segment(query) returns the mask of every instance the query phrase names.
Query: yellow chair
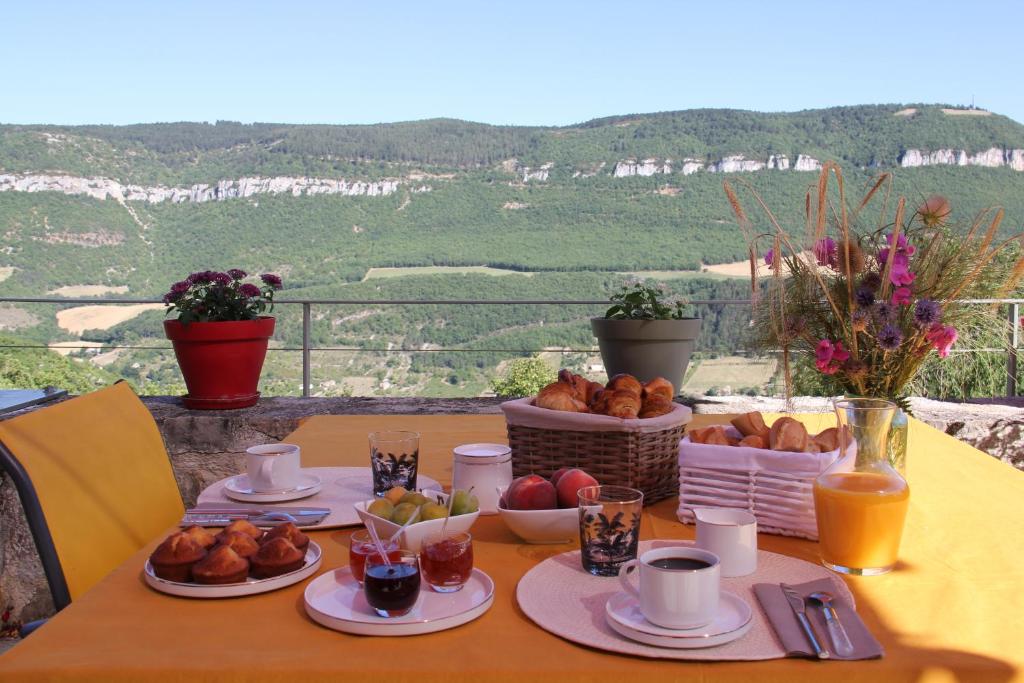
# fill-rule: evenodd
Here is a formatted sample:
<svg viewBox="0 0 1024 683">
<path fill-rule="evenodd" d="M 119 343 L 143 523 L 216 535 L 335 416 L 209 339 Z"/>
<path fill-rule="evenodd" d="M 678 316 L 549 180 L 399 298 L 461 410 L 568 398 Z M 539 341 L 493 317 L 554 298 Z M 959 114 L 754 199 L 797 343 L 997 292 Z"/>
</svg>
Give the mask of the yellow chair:
<svg viewBox="0 0 1024 683">
<path fill-rule="evenodd" d="M 110 387 L 8 420 L 0 422 L 0 465 L 13 477 L 58 611 L 80 596 L 148 542 L 180 521 L 184 508 L 161 436 L 151 415 L 126 382 L 120 382 Z"/>
</svg>

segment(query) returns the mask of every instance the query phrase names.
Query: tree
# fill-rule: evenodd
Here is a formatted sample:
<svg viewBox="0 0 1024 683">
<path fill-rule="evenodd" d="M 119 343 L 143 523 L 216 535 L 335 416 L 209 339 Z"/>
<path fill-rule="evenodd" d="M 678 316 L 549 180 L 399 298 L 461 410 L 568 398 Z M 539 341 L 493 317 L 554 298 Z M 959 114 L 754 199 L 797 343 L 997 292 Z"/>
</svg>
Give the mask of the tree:
<svg viewBox="0 0 1024 683">
<path fill-rule="evenodd" d="M 510 362 L 504 376 L 493 381 L 492 387 L 497 396 L 504 398 L 519 397 L 532 395 L 548 384 L 556 380 L 556 372 L 544 360 L 537 356 L 516 359 Z"/>
</svg>

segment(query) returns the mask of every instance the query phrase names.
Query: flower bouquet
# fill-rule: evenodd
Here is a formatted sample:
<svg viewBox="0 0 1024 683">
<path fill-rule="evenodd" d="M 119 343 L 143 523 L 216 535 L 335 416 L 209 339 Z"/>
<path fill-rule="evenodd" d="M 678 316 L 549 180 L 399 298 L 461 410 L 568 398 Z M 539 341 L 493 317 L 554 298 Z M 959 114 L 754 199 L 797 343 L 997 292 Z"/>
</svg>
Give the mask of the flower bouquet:
<svg viewBox="0 0 1024 683">
<path fill-rule="evenodd" d="M 944 359 L 964 333 L 990 332 L 1006 326 L 993 307 L 971 304 L 964 300 L 1005 297 L 1024 276 L 1024 258 L 1020 254 L 1021 235 L 998 240 L 1003 209 L 987 209 L 979 213 L 965 231 L 956 230 L 950 224 L 951 206 L 947 199 L 935 194 L 914 210 L 908 210 L 905 196 L 892 201 L 892 176 L 888 172 L 878 176 L 855 206 L 848 203 L 841 169 L 834 161 L 824 164 L 817 185 L 806 194 L 804 235 L 786 231 L 757 193 L 743 182 L 764 212 L 770 229 L 760 233 L 744 209 L 730 180 L 723 187 L 749 245 L 755 324 L 761 347 L 780 350 L 788 398 L 792 385 L 792 351 L 813 353 L 814 369 L 830 393 L 883 398 L 895 401 L 909 413 L 905 392 L 932 351 Z M 758 284 L 758 255 L 762 246 L 767 246 L 764 260 L 769 272 L 767 288 Z M 868 222 L 864 213 L 873 203 L 878 205 L 878 217 Z"/>
</svg>

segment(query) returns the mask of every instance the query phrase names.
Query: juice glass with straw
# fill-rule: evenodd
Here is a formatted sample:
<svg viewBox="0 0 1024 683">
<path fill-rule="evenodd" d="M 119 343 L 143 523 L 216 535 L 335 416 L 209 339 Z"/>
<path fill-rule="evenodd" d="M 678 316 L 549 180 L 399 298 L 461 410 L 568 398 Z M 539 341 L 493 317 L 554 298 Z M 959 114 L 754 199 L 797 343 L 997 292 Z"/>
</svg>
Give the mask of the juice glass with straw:
<svg viewBox="0 0 1024 683">
<path fill-rule="evenodd" d="M 891 422 L 896 410 L 895 404 L 880 399 L 853 398 L 834 401 L 840 449 L 838 459 L 816 479 L 813 489 L 822 565 L 841 573 L 859 575 L 877 575 L 890 571 L 896 564 L 910 494 L 908 483 L 889 465 L 887 445 Z"/>
</svg>

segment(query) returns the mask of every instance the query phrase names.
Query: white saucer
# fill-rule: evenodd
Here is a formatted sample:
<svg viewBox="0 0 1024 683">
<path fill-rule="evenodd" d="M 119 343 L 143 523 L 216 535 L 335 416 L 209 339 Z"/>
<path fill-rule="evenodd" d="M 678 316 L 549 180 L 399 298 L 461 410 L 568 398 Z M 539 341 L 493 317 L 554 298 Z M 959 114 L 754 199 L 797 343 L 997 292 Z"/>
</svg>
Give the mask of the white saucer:
<svg viewBox="0 0 1024 683">
<path fill-rule="evenodd" d="M 226 497 L 243 502 L 263 503 L 284 502 L 307 497 L 315 494 L 321 490 L 322 484 L 321 478 L 315 475 L 300 473 L 298 485 L 294 489 L 265 492 L 253 492 L 247 473 L 226 479 L 223 490 Z"/>
<path fill-rule="evenodd" d="M 247 578 L 244 582 L 230 584 L 210 585 L 169 581 L 156 576 L 148 559 L 145 564 L 143 575 L 146 583 L 154 590 L 176 596 L 194 598 L 220 598 L 245 596 L 273 591 L 300 582 L 317 571 L 322 561 L 322 550 L 317 543 L 310 541 L 303 566 L 296 570 L 279 576 L 263 579 Z"/>
<path fill-rule="evenodd" d="M 469 580 L 460 591 L 444 594 L 435 592 L 422 582 L 418 602 L 406 616 L 386 618 L 378 616 L 367 602 L 363 591 L 347 566 L 321 575 L 307 585 L 304 595 L 306 612 L 317 623 L 338 631 L 362 635 L 395 636 L 415 635 L 449 629 L 476 619 L 490 608 L 494 599 L 494 584 L 492 579 L 480 569 L 474 568 Z"/>
<path fill-rule="evenodd" d="M 744 600 L 733 593 L 722 590 L 720 596 L 719 613 L 710 624 L 698 628 L 682 630 L 660 627 L 646 620 L 641 612 L 638 600 L 631 594 L 620 592 L 611 597 L 606 604 L 606 616 L 609 626 L 621 635 L 639 642 L 660 647 L 680 649 L 715 647 L 740 638 L 750 630 L 752 623 L 752 610 Z"/>
</svg>

